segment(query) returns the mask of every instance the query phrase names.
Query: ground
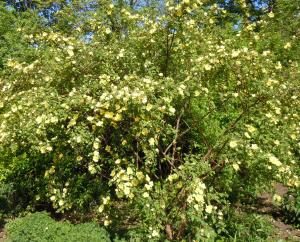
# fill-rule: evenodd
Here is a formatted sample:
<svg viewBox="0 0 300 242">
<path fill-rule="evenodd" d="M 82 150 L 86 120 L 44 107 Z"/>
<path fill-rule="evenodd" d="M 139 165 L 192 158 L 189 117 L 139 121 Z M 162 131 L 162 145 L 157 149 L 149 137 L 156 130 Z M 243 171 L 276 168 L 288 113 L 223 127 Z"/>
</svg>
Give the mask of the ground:
<svg viewBox="0 0 300 242">
<path fill-rule="evenodd" d="M 0 231 L 0 242 L 4 242 L 6 237 L 5 238 L 5 234 L 1 228 Z"/>
<path fill-rule="evenodd" d="M 272 199 L 272 195 L 269 193 L 263 193 L 259 198 L 258 204 L 256 208 L 258 213 L 264 214 L 269 217 L 271 221 L 275 228 L 275 233 L 277 234 L 273 237 L 278 237 L 278 239 L 281 239 L 285 241 L 289 240 L 292 241 L 300 241 L 300 230 L 296 229 L 292 226 L 283 222 L 280 217 L 280 211 L 278 207 L 274 206 Z M 282 196 L 287 193 L 288 189 L 286 187 L 279 183 L 278 183 L 274 185 L 275 193 L 281 196 Z"/>
</svg>

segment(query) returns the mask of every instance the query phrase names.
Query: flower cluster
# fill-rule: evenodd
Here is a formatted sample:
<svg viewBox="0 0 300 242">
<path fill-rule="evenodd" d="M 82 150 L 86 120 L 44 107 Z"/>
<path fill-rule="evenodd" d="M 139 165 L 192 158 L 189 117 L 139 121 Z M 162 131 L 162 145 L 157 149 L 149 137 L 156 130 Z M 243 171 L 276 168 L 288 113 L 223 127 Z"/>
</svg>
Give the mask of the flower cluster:
<svg viewBox="0 0 300 242">
<path fill-rule="evenodd" d="M 205 203 L 205 192 L 206 186 L 200 179 L 196 179 L 193 183 L 191 187 L 192 192 L 191 193 L 187 198 L 187 201 L 190 206 L 194 206 L 193 207 L 196 211 L 200 211 L 202 210 Z M 207 207 L 206 208 L 207 210 Z"/>
</svg>

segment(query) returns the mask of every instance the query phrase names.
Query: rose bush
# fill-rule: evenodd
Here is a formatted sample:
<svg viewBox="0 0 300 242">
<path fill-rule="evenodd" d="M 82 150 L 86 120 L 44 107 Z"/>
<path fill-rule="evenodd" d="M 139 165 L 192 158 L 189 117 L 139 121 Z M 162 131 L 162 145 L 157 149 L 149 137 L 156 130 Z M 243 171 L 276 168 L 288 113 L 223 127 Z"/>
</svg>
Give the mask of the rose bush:
<svg viewBox="0 0 300 242">
<path fill-rule="evenodd" d="M 207 1 L 186 0 L 179 3 L 168 1 L 164 6 L 132 8 L 105 1 L 85 12 L 78 12 L 79 17 L 69 22 L 69 27 L 72 31 L 65 30 L 64 18 L 69 13 L 71 6 L 63 9 L 56 15 L 57 24 L 36 30 L 28 28 L 19 22 L 18 36 L 29 51 L 22 56 L 8 56 L 0 73 L 0 125 L 1 181 L 12 183 L 19 196 L 19 202 L 25 206 L 53 208 L 58 212 L 71 214 L 92 213 L 100 222 L 114 230 L 124 230 L 128 237 L 134 237 L 136 233 L 146 236 L 151 240 L 188 238 L 202 241 L 209 238 L 215 238 L 226 232 L 225 216 L 234 202 L 250 200 L 259 192 L 270 187 L 273 181 L 279 181 L 293 187 L 299 187 L 299 180 L 296 174 L 299 144 L 299 68 L 297 59 L 282 63 L 272 48 L 263 44 L 268 35 L 268 26 L 273 17 L 272 13 L 255 23 L 241 19 L 238 26 L 224 22 L 230 14 L 217 5 L 208 5 Z M 280 48 L 288 53 L 293 44 L 283 43 Z"/>
</svg>

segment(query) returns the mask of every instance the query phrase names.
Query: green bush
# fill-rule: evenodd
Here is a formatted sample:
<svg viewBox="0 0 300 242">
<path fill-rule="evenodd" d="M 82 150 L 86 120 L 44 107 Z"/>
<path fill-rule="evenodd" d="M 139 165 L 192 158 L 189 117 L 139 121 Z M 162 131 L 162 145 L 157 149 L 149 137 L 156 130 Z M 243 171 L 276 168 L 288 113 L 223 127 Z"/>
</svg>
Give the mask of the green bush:
<svg viewBox="0 0 300 242">
<path fill-rule="evenodd" d="M 228 17 L 233 17 L 219 5 L 200 0 L 168 1 L 150 1 L 149 5 L 134 8 L 125 4 L 126 1 L 84 1 L 70 2 L 55 15 L 55 23 L 46 26 L 30 17 L 28 12 L 16 15 L 3 8 L 0 17 L 1 28 L 7 43 L 19 51 L 10 54 L 5 45 L 0 46 L 5 58 L 1 60 L 0 83 L 0 182 L 11 185 L 16 204 L 20 209 L 46 207 L 59 213 L 68 213 L 82 217 L 88 212 L 94 214 L 95 219 L 116 233 L 122 234 L 126 238 L 145 238 L 150 241 L 195 239 L 200 241 L 211 240 L 226 232 L 225 216 L 228 208 L 238 201 L 246 202 L 276 181 L 298 188 L 300 179 L 296 174 L 298 160 L 300 111 L 299 86 L 299 65 L 293 52 L 300 36 L 274 37 L 269 33 L 275 14 L 263 15 L 259 21 L 250 21 L 242 16 L 235 22 L 227 22 Z M 241 11 L 246 11 L 247 5 L 240 2 Z M 11 22 L 15 27 L 13 34 L 6 30 L 11 28 Z M 289 56 L 294 57 L 287 61 L 281 61 Z M 31 13 L 38 19 L 38 14 Z"/>
<path fill-rule="evenodd" d="M 227 214 L 226 221 L 226 234 L 224 234 L 224 238 L 229 238 L 225 241 L 243 241 L 247 242 L 260 241 L 265 241 L 271 236 L 274 229 L 271 223 L 267 218 L 257 214 L 250 214 L 236 211 L 232 210 Z"/>
<path fill-rule="evenodd" d="M 38 213 L 30 214 L 22 218 L 18 218 L 10 222 L 6 226 L 8 237 L 8 241 L 13 242 L 67 242 L 85 242 L 89 241 L 94 242 L 107 242 L 111 241 L 109 237 L 107 232 L 102 228 L 95 224 L 89 223 L 74 225 L 67 222 L 57 222 L 51 218 L 47 214 L 43 212 Z"/>
</svg>

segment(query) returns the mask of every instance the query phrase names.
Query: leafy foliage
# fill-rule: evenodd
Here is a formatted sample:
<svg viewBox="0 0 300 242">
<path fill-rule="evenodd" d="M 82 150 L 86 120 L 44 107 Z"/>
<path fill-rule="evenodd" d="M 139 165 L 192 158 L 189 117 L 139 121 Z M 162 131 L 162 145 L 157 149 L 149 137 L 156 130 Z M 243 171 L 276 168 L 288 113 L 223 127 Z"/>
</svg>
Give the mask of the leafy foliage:
<svg viewBox="0 0 300 242">
<path fill-rule="evenodd" d="M 282 206 L 284 210 L 284 214 L 286 222 L 293 224 L 298 228 L 300 227 L 300 198 L 299 189 L 294 189 L 290 191 L 289 191 L 284 198 Z"/>
<path fill-rule="evenodd" d="M 235 211 L 231 211 L 228 213 L 227 224 L 227 231 L 229 235 L 229 241 L 266 241 L 274 229 L 266 219 L 259 215 L 251 214 L 239 213 Z"/>
</svg>

